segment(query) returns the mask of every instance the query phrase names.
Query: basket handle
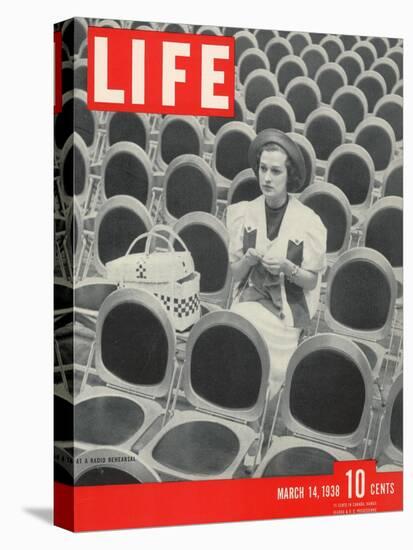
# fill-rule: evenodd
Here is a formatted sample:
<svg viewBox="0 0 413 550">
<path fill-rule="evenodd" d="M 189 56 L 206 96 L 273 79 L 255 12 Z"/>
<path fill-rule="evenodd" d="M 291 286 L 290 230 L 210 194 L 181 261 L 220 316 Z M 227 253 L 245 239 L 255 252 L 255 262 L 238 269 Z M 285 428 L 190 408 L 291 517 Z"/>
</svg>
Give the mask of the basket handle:
<svg viewBox="0 0 413 550">
<path fill-rule="evenodd" d="M 134 239 L 130 245 L 125 255 L 128 256 L 136 243 L 145 238 L 148 238 L 145 247 L 145 254 L 149 256 L 149 251 L 152 240 L 155 237 L 160 239 L 167 243 L 169 252 L 175 252 L 171 240 L 160 233 L 162 231 L 167 233 L 180 243 L 183 248 L 185 252 L 189 252 L 187 247 L 181 237 L 172 230 L 168 225 L 158 224 L 153 226 L 151 230 L 142 234 Z"/>
</svg>

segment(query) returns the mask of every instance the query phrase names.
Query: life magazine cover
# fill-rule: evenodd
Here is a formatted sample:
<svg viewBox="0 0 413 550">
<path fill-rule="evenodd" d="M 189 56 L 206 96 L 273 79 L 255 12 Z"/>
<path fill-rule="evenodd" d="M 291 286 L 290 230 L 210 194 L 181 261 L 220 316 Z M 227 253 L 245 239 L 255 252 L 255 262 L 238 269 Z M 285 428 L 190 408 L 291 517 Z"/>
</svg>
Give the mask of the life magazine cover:
<svg viewBox="0 0 413 550">
<path fill-rule="evenodd" d="M 56 524 L 72 531 L 402 510 L 403 426 L 403 278 L 402 274 L 403 144 L 403 40 L 394 38 L 76 18 L 55 25 L 54 188 L 55 267 L 54 352 L 54 464 Z"/>
</svg>

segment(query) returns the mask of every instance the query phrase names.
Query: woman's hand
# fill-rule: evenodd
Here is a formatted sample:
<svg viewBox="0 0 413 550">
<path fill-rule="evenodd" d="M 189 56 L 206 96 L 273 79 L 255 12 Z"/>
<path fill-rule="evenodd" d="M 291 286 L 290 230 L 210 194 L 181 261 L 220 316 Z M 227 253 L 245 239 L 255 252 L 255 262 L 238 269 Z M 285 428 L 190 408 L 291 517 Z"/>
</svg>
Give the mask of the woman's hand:
<svg viewBox="0 0 413 550">
<path fill-rule="evenodd" d="M 280 275 L 280 273 L 285 273 L 287 268 L 287 261 L 285 258 L 277 257 L 270 257 L 272 258 L 263 259 L 261 262 L 263 266 L 267 271 L 273 275 Z"/>
<path fill-rule="evenodd" d="M 262 260 L 263 256 L 262 254 L 257 251 L 257 249 L 253 248 L 249 248 L 246 253 L 245 252 L 244 258 L 248 265 L 252 267 Z"/>
</svg>

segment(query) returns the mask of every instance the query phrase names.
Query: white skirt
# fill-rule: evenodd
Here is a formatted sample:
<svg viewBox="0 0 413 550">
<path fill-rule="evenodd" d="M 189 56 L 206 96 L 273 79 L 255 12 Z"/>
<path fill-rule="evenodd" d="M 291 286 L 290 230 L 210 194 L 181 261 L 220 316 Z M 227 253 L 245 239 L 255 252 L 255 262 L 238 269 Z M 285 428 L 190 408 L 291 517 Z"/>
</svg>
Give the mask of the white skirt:
<svg viewBox="0 0 413 550">
<path fill-rule="evenodd" d="M 293 353 L 297 347 L 300 334 L 300 329 L 286 326 L 283 321 L 258 302 L 250 302 L 233 303 L 231 310 L 237 313 L 252 323 L 256 328 L 266 343 L 268 347 L 270 358 L 270 397 L 274 396 L 284 381 L 288 364 Z"/>
</svg>

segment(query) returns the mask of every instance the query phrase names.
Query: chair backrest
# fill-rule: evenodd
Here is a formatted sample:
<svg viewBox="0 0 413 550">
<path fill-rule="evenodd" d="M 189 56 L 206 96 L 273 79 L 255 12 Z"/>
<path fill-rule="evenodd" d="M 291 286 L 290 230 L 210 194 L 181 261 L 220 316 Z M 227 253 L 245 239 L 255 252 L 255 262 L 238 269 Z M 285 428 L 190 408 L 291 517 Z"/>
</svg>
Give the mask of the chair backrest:
<svg viewBox="0 0 413 550">
<path fill-rule="evenodd" d="M 229 238 L 227 231 L 223 223 L 211 214 L 203 212 L 185 214 L 175 223 L 174 230 L 182 239 L 191 253 L 194 261 L 196 271 L 200 273 L 200 291 L 202 300 L 213 302 L 225 307 L 228 302 L 232 278 L 228 252 Z"/>
<path fill-rule="evenodd" d="M 135 453 L 117 448 L 102 448 L 84 452 L 78 455 L 79 460 L 74 465 L 75 475 L 74 486 L 90 486 L 126 484 L 156 483 L 161 481 L 157 473 L 139 460 Z"/>
<path fill-rule="evenodd" d="M 223 27 L 222 30 L 223 35 L 226 36 L 234 36 L 238 31 L 242 30 L 241 28 L 237 27 Z"/>
<path fill-rule="evenodd" d="M 189 402 L 195 407 L 218 414 L 226 414 L 244 421 L 253 421 L 259 418 L 263 410 L 268 383 L 270 358 L 267 346 L 256 328 L 246 319 L 231 311 L 217 311 L 205 315 L 192 329 L 187 342 L 183 382 L 184 392 Z"/>
<path fill-rule="evenodd" d="M 365 70 L 369 70 L 372 65 L 376 60 L 378 58 L 376 49 L 372 43 L 366 40 L 362 40 L 356 44 L 352 47 L 352 51 L 358 53 L 362 58 L 365 66 Z"/>
<path fill-rule="evenodd" d="M 189 25 L 185 24 L 169 23 L 165 23 L 160 30 L 162 31 L 160 32 L 181 33 L 188 33 L 190 32 Z"/>
<path fill-rule="evenodd" d="M 133 197 L 148 207 L 151 201 L 152 195 L 153 176 L 151 163 L 147 155 L 144 150 L 134 143 L 122 141 L 111 146 L 106 153 L 102 166 L 102 189 L 105 200 L 115 196 L 124 195 Z"/>
<path fill-rule="evenodd" d="M 331 99 L 331 107 L 341 115 L 344 121 L 347 133 L 353 133 L 360 122 L 367 116 L 368 110 L 368 102 L 363 92 L 358 88 L 354 86 L 343 86 L 336 91 Z"/>
<path fill-rule="evenodd" d="M 295 115 L 293 109 L 286 99 L 279 97 L 268 97 L 260 102 L 256 110 L 254 124 L 254 129 L 257 134 L 263 130 L 269 128 L 277 129 L 287 133 L 293 131 L 295 127 Z"/>
<path fill-rule="evenodd" d="M 78 53 L 80 45 L 87 36 L 88 28 L 87 21 L 83 18 L 75 17 L 64 22 L 62 29 L 62 40 L 64 44 L 67 48 L 70 56 L 72 57 Z"/>
<path fill-rule="evenodd" d="M 304 123 L 311 112 L 312 112 L 320 106 L 321 100 L 321 92 L 316 82 L 308 77 L 297 77 L 290 81 L 285 90 L 285 95 L 286 99 L 293 109 L 297 122 Z"/>
<path fill-rule="evenodd" d="M 120 195 L 107 200 L 97 215 L 95 225 L 94 250 L 94 261 L 96 269 L 100 275 L 105 276 L 106 272 L 105 266 L 107 262 L 116 259 L 125 255 L 133 240 L 140 235 L 150 230 L 153 224 L 148 211 L 142 203 L 133 197 L 125 196 Z M 137 247 L 131 252 L 139 252 L 143 251 L 144 243 L 141 241 Z"/>
<path fill-rule="evenodd" d="M 219 36 L 223 34 L 219 28 L 220 27 L 213 26 L 202 26 L 197 29 L 196 34 L 202 35 Z"/>
<path fill-rule="evenodd" d="M 401 78 L 395 85 L 392 90 L 392 94 L 396 94 L 400 96 L 401 97 L 403 97 L 403 81 Z"/>
<path fill-rule="evenodd" d="M 80 257 L 84 225 L 84 218 L 80 207 L 76 199 L 74 199 L 71 204 L 66 216 L 66 237 L 68 242 L 70 254 L 72 255 L 71 262 L 73 263 L 72 268 L 75 271 L 81 258 Z"/>
<path fill-rule="evenodd" d="M 238 65 L 240 58 L 244 51 L 250 48 L 258 48 L 258 43 L 256 37 L 251 32 L 244 30 L 240 30 L 234 35 L 235 43 L 235 64 Z"/>
<path fill-rule="evenodd" d="M 247 114 L 245 104 L 243 98 L 239 95 L 234 97 L 234 117 L 209 116 L 207 120 L 206 137 L 213 140 L 221 128 L 228 123 L 236 121 L 241 122 L 246 122 Z"/>
<path fill-rule="evenodd" d="M 309 33 L 313 44 L 320 44 L 321 40 L 327 36 L 327 34 L 323 33 L 319 33 L 311 32 Z"/>
<path fill-rule="evenodd" d="M 312 143 L 318 160 L 327 160 L 336 147 L 344 143 L 345 133 L 345 125 L 341 116 L 335 111 L 328 107 L 320 107 L 311 113 L 307 118 L 304 129 L 304 135 Z"/>
<path fill-rule="evenodd" d="M 377 102 L 373 112 L 374 116 L 381 118 L 389 123 L 394 132 L 396 141 L 400 141 L 403 140 L 403 99 L 399 96 L 395 94 L 390 94 L 384 96 Z"/>
<path fill-rule="evenodd" d="M 129 288 L 115 291 L 106 298 L 99 311 L 96 328 L 96 367 L 98 375 L 107 383 L 122 387 L 126 390 L 139 391 L 155 398 L 167 395 L 174 369 L 175 349 L 175 332 L 168 313 L 158 298 L 143 290 Z"/>
<path fill-rule="evenodd" d="M 345 51 L 351 50 L 351 49 L 354 45 L 355 44 L 360 41 L 360 37 L 356 35 L 345 35 L 341 34 L 337 36 L 341 41 L 344 47 Z"/>
<path fill-rule="evenodd" d="M 270 40 L 274 38 L 278 37 L 278 32 L 274 30 L 261 29 L 257 29 L 253 32 L 257 40 L 259 48 L 264 52 L 267 45 Z"/>
<path fill-rule="evenodd" d="M 108 145 L 111 146 L 118 142 L 130 142 L 135 144 L 142 148 L 143 150 L 148 151 L 149 147 L 149 140 L 150 128 L 148 115 L 143 113 L 123 112 L 114 112 L 109 114 L 107 122 L 107 133 Z"/>
<path fill-rule="evenodd" d="M 73 84 L 73 88 L 83 90 L 87 93 L 87 78 L 88 72 L 87 63 L 87 59 L 77 59 L 74 64 Z"/>
<path fill-rule="evenodd" d="M 310 337 L 298 346 L 290 359 L 286 374 L 285 386 L 280 405 L 280 413 L 285 428 L 299 437 L 348 448 L 360 446 L 366 435 L 370 419 L 373 395 L 373 379 L 367 358 L 358 346 L 349 339 L 339 335 L 326 333 Z"/>
<path fill-rule="evenodd" d="M 64 61 L 62 64 L 62 72 L 61 70 L 62 78 L 62 95 L 74 89 L 74 69 L 72 61 Z"/>
<path fill-rule="evenodd" d="M 309 34 L 304 32 L 290 32 L 287 37 L 287 41 L 288 40 L 292 46 L 294 54 L 299 56 L 304 48 L 312 44 L 311 38 Z"/>
<path fill-rule="evenodd" d="M 384 197 L 389 196 L 394 196 L 403 197 L 403 158 L 398 158 L 391 162 L 386 171 L 383 178 L 382 193 Z"/>
<path fill-rule="evenodd" d="M 162 121 L 159 131 L 159 138 L 156 156 L 157 163 L 163 172 L 173 159 L 183 154 L 194 154 L 202 156 L 204 147 L 202 129 L 198 120 L 193 116 L 182 116 L 168 115 Z"/>
<path fill-rule="evenodd" d="M 334 185 L 343 191 L 352 206 L 361 206 L 368 207 L 370 203 L 374 184 L 375 174 L 373 161 L 367 151 L 360 146 L 353 144 L 343 144 L 334 150 L 328 160 L 325 176 L 325 181 Z"/>
<path fill-rule="evenodd" d="M 245 123 L 239 122 L 230 122 L 220 128 L 215 139 L 212 160 L 212 166 L 215 173 L 228 182 L 228 186 L 237 174 L 243 170 L 249 167 L 248 158 L 248 153 L 249 147 L 256 135 L 253 129 Z"/>
<path fill-rule="evenodd" d="M 313 44 L 307 46 L 301 51 L 300 56 L 306 64 L 308 77 L 314 79 L 316 73 L 320 67 L 329 61 L 327 53 L 323 47 L 317 44 Z"/>
<path fill-rule="evenodd" d="M 391 386 L 386 402 L 386 406 L 378 438 L 375 458 L 380 460 L 380 455 L 385 454 L 393 463 L 402 464 L 403 460 L 403 376 L 401 372 Z"/>
<path fill-rule="evenodd" d="M 244 95 L 246 107 L 250 113 L 254 113 L 261 102 L 265 98 L 278 95 L 278 91 L 279 91 L 276 77 L 267 69 L 254 69 L 246 78 L 244 86 Z"/>
<path fill-rule="evenodd" d="M 276 71 L 276 77 L 280 91 L 281 91 L 283 94 L 289 82 L 295 78 L 301 76 L 307 76 L 307 69 L 306 65 L 303 60 L 299 57 L 294 55 L 289 55 L 282 58 L 278 64 Z"/>
<path fill-rule="evenodd" d="M 313 145 L 306 137 L 301 134 L 295 133 L 288 133 L 289 136 L 299 147 L 304 159 L 306 171 L 306 175 L 304 183 L 302 189 L 303 190 L 313 183 L 315 175 L 316 167 L 316 156 Z"/>
<path fill-rule="evenodd" d="M 344 46 L 340 38 L 336 36 L 332 35 L 328 35 L 320 41 L 320 45 L 326 50 L 328 57 L 329 61 L 332 62 L 336 61 L 337 57 L 344 52 Z"/>
<path fill-rule="evenodd" d="M 87 196 L 90 167 L 88 148 L 79 134 L 73 133 L 66 141 L 63 147 L 61 155 L 60 169 L 62 185 L 63 197 L 66 203 L 69 205 L 75 196 L 81 206 L 84 202 Z"/>
<path fill-rule="evenodd" d="M 342 254 L 333 265 L 328 275 L 325 316 L 325 321 L 329 328 L 335 332 L 352 337 L 375 341 L 385 338 L 390 332 L 397 290 L 397 284 L 391 265 L 385 257 L 375 250 L 361 247 L 351 249 Z"/>
<path fill-rule="evenodd" d="M 121 28 L 121 22 L 119 21 L 114 20 L 110 19 L 106 19 L 102 20 L 98 20 L 97 25 L 98 27 L 107 28 L 112 28 L 117 29 Z"/>
<path fill-rule="evenodd" d="M 349 201 L 343 192 L 337 187 L 331 184 L 323 183 L 316 183 L 306 188 L 300 195 L 300 201 L 313 210 L 320 218 L 327 230 L 327 254 L 331 257 L 337 257 L 349 247 L 352 218 Z"/>
<path fill-rule="evenodd" d="M 97 123 L 95 112 L 88 109 L 87 104 L 87 94 L 82 90 L 73 90 L 63 95 L 62 111 L 56 115 L 54 128 L 55 134 L 55 148 L 60 151 L 73 131 L 79 134 L 88 148 L 90 152 L 93 152 L 96 141 L 98 124 Z"/>
<path fill-rule="evenodd" d="M 386 93 L 386 83 L 383 77 L 378 73 L 374 71 L 370 70 L 371 71 L 365 71 L 358 76 L 355 81 L 354 85 L 362 91 L 366 97 L 368 104 L 368 109 L 369 113 L 373 113 L 375 106 L 379 99 L 383 97 Z"/>
<path fill-rule="evenodd" d="M 229 205 L 244 201 L 251 201 L 261 195 L 261 191 L 258 180 L 254 172 L 251 168 L 247 168 L 235 176 L 228 191 L 227 200 L 228 205 Z"/>
<path fill-rule="evenodd" d="M 390 48 L 390 44 L 388 39 L 383 37 L 369 37 L 368 36 L 367 41 L 372 43 L 375 48 L 377 53 L 377 57 L 381 57 L 385 55 Z"/>
<path fill-rule="evenodd" d="M 395 268 L 403 266 L 403 202 L 401 197 L 385 197 L 378 200 L 369 211 L 364 224 L 362 240 L 362 245 L 380 252 L 389 262 Z"/>
<path fill-rule="evenodd" d="M 365 69 L 364 62 L 362 58 L 359 54 L 354 51 L 345 51 L 336 59 L 336 63 L 340 65 L 344 70 L 346 72 L 348 84 L 352 85 L 356 79 Z"/>
<path fill-rule="evenodd" d="M 386 54 L 386 58 L 387 57 L 393 60 L 397 65 L 399 70 L 400 76 L 400 78 L 403 78 L 403 50 L 400 46 L 396 46 L 391 48 L 390 48 Z"/>
<path fill-rule="evenodd" d="M 320 67 L 315 76 L 315 80 L 320 90 L 323 103 L 329 104 L 334 93 L 343 86 L 347 85 L 347 77 L 346 73 L 342 67 L 336 63 L 329 62 Z"/>
<path fill-rule="evenodd" d="M 384 120 L 380 118 L 371 116 L 362 121 L 356 129 L 354 135 L 354 142 L 364 148 L 370 155 L 374 163 L 375 171 L 381 171 L 386 169 L 393 158 L 395 147 L 395 136 L 392 127 Z"/>
<path fill-rule="evenodd" d="M 289 41 L 285 38 L 279 36 L 272 39 L 268 42 L 265 48 L 265 52 L 268 58 L 270 65 L 270 69 L 272 73 L 275 73 L 279 63 L 285 56 L 293 54 L 293 49 Z"/>
<path fill-rule="evenodd" d="M 239 59 L 238 64 L 238 76 L 239 82 L 242 86 L 244 84 L 246 79 L 250 73 L 256 69 L 265 69 L 269 70 L 270 67 L 269 62 L 267 57 L 263 51 L 257 48 L 247 48 L 242 54 Z"/>
<path fill-rule="evenodd" d="M 391 93 L 395 85 L 399 81 L 400 75 L 399 70 L 397 64 L 391 59 L 387 57 L 381 57 L 372 64 L 371 69 L 372 70 L 380 74 L 384 78 L 386 85 L 387 93 Z"/>
<path fill-rule="evenodd" d="M 117 284 L 113 283 L 101 278 L 90 278 L 90 277 L 76 283 L 74 289 L 74 298 L 72 292 L 72 301 L 76 311 L 80 311 L 89 314 L 97 314 L 105 299 L 113 292 L 117 291 Z"/>
<path fill-rule="evenodd" d="M 191 212 L 207 212 L 214 215 L 216 211 L 216 207 L 217 189 L 212 169 L 205 160 L 195 155 L 181 155 L 173 160 L 169 165 L 164 178 L 164 183 L 163 216 L 167 224 L 172 224 L 184 215 Z"/>
</svg>

